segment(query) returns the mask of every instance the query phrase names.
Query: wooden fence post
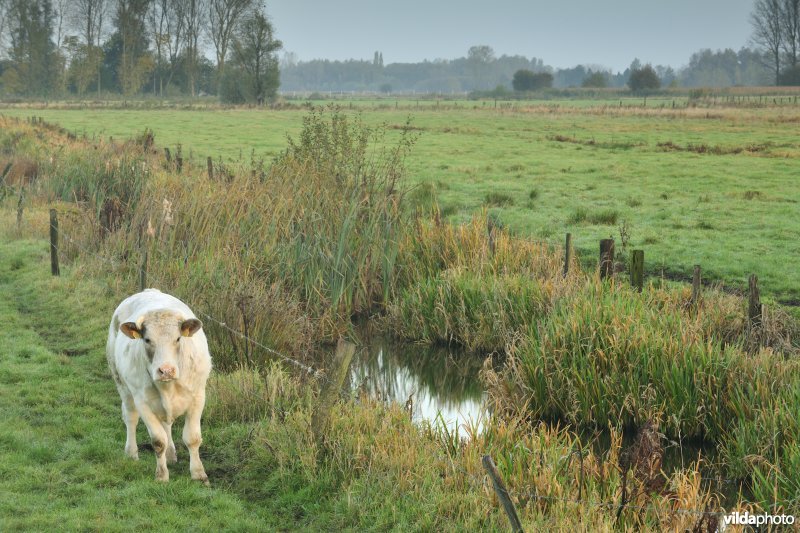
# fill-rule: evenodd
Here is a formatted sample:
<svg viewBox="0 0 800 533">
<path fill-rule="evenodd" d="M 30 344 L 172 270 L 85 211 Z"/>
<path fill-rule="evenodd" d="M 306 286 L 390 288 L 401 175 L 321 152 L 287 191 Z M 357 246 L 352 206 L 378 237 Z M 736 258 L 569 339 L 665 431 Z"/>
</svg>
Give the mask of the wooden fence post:
<svg viewBox="0 0 800 533">
<path fill-rule="evenodd" d="M 701 289 L 701 265 L 694 265 L 693 279 L 692 284 L 692 288 L 691 305 L 696 310 L 699 304 Z"/>
<path fill-rule="evenodd" d="M 139 280 L 140 292 L 145 290 L 147 287 L 147 280 L 148 258 L 148 249 L 145 244 L 143 251 L 142 262 L 140 268 L 140 276 Z"/>
<path fill-rule="evenodd" d="M 756 328 L 760 326 L 762 321 L 762 306 L 760 301 L 760 297 L 758 285 L 758 279 L 755 274 L 751 274 L 749 278 L 749 291 L 748 314 L 748 318 L 751 328 Z"/>
<path fill-rule="evenodd" d="M 491 256 L 494 256 L 495 252 L 496 243 L 495 242 L 495 227 L 493 221 L 491 217 L 487 217 L 487 225 L 488 245 Z"/>
<path fill-rule="evenodd" d="M 482 463 L 493 484 L 496 494 L 506 513 L 511 524 L 512 532 L 522 532 L 523 530 L 515 508 L 513 503 L 502 479 L 490 455 L 484 455 L 482 458 Z"/>
<path fill-rule="evenodd" d="M 321 389 L 319 399 L 312 415 L 311 425 L 315 440 L 318 445 L 322 443 L 328 422 L 331 409 L 339 396 L 345 378 L 355 351 L 355 345 L 340 338 L 337 345 L 332 367 L 325 375 L 326 379 Z"/>
<path fill-rule="evenodd" d="M 58 222 L 56 209 L 50 209 L 50 241 L 51 263 L 51 272 L 53 276 L 59 276 L 60 274 L 58 252 Z"/>
<path fill-rule="evenodd" d="M 563 271 L 563 275 L 565 278 L 568 274 L 571 261 L 572 257 L 572 238 L 571 233 L 566 233 L 565 248 L 565 255 Z"/>
<path fill-rule="evenodd" d="M 614 239 L 602 239 L 600 242 L 600 280 L 612 277 L 614 270 Z"/>
<path fill-rule="evenodd" d="M 16 219 L 17 227 L 18 234 L 21 230 L 21 226 L 23 217 L 24 205 L 24 187 L 20 187 L 20 191 L 17 206 L 17 215 Z"/>
<path fill-rule="evenodd" d="M 644 270 L 644 250 L 633 250 L 631 257 L 631 268 L 630 272 L 631 284 L 638 292 L 642 292 L 643 288 Z"/>
<path fill-rule="evenodd" d="M 207 168 L 208 178 L 209 180 L 213 180 L 213 163 L 212 159 L 209 155 L 207 158 Z"/>
</svg>

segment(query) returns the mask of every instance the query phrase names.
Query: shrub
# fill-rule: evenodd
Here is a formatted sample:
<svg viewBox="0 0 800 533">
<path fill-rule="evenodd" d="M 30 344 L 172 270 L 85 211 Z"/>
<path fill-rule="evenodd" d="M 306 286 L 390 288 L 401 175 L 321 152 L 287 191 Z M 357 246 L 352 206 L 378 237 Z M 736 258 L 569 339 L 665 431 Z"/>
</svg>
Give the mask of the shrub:
<svg viewBox="0 0 800 533">
<path fill-rule="evenodd" d="M 533 91 L 552 87 L 554 79 L 552 74 L 545 72 L 533 73 L 535 72 L 525 69 L 520 69 L 514 73 L 512 84 L 513 89 L 518 92 Z"/>
<path fill-rule="evenodd" d="M 660 79 L 651 65 L 645 65 L 644 67 L 632 70 L 630 73 L 628 81 L 628 85 L 631 91 L 636 92 L 640 92 L 659 89 L 661 85 Z"/>
</svg>

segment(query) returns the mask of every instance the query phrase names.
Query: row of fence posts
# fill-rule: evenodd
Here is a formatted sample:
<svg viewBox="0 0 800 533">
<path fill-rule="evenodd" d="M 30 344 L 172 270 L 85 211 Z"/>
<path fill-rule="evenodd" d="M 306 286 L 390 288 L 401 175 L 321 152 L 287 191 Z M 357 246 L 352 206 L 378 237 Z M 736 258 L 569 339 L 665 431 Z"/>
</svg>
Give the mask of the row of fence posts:
<svg viewBox="0 0 800 533">
<path fill-rule="evenodd" d="M 340 395 L 351 362 L 355 351 L 355 344 L 340 338 L 337 344 L 333 360 L 323 382 L 317 404 L 312 414 L 311 426 L 315 441 L 322 447 L 325 441 L 325 433 L 329 424 L 330 412 Z M 490 455 L 483 455 L 482 464 L 492 482 L 496 494 L 508 517 L 513 531 L 522 531 L 522 527 L 513 503 L 503 480 Z M 762 308 L 760 301 L 757 276 L 753 274 L 749 278 L 748 320 L 751 326 L 755 327 L 761 324 Z M 614 239 L 601 239 L 600 244 L 599 273 L 601 279 L 608 279 L 614 275 Z M 51 272 L 53 276 L 60 276 L 58 249 L 58 219 L 56 209 L 50 209 L 50 240 Z M 644 273 L 644 250 L 632 250 L 631 257 L 630 282 L 640 293 L 643 289 Z M 695 309 L 699 301 L 701 288 L 701 265 L 694 265 L 691 302 Z M 566 233 L 563 275 L 568 276 L 573 254 L 572 234 Z M 143 246 L 139 283 L 141 291 L 146 287 L 147 279 L 148 256 L 147 247 Z M 495 245 L 495 225 L 490 222 L 487 228 L 490 248 L 493 254 Z"/>
<path fill-rule="evenodd" d="M 748 322 L 751 328 L 757 328 L 762 325 L 763 313 L 763 305 L 760 299 L 760 291 L 758 285 L 758 278 L 755 274 L 751 274 L 748 279 L 748 307 L 747 314 Z M 599 275 L 601 280 L 610 278 L 614 276 L 615 254 L 614 239 L 601 239 L 599 249 Z M 631 254 L 629 273 L 630 273 L 630 283 L 638 292 L 642 292 L 644 284 L 644 250 L 634 249 Z M 694 265 L 692 280 L 691 307 L 696 310 L 700 300 L 701 290 L 701 265 Z M 572 258 L 572 235 L 567 232 L 566 237 L 563 273 L 567 276 Z"/>
</svg>

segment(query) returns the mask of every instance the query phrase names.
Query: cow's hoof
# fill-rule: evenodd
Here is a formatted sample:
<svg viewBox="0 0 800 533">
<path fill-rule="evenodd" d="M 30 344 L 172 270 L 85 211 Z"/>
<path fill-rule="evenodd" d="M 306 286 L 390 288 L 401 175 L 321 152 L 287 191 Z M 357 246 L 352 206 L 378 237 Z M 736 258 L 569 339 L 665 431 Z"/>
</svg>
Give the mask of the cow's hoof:
<svg viewBox="0 0 800 533">
<path fill-rule="evenodd" d="M 157 467 L 155 479 L 159 482 L 168 482 L 169 480 L 169 473 L 167 469 L 165 467 L 162 471 L 162 469 Z"/>
<path fill-rule="evenodd" d="M 138 449 L 134 448 L 133 449 L 129 448 L 126 447 L 125 452 L 125 453 L 129 458 L 133 460 L 138 461 L 139 457 L 138 453 Z"/>
<path fill-rule="evenodd" d="M 196 481 L 201 482 L 204 486 L 209 487 L 210 487 L 210 483 L 206 474 L 204 473 L 203 473 L 199 475 L 192 475 L 192 479 Z"/>
</svg>

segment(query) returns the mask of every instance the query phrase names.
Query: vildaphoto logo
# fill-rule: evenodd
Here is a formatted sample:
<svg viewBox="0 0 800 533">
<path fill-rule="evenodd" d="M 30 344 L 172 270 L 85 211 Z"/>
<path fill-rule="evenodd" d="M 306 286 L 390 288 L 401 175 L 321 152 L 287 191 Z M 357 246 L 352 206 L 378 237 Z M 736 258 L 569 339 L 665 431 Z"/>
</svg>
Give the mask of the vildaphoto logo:
<svg viewBox="0 0 800 533">
<path fill-rule="evenodd" d="M 751 525 L 755 526 L 778 525 L 793 525 L 795 522 L 795 516 L 782 514 L 778 515 L 762 514 L 752 514 L 747 511 L 743 513 L 736 512 L 723 516 L 723 525 Z"/>
</svg>

